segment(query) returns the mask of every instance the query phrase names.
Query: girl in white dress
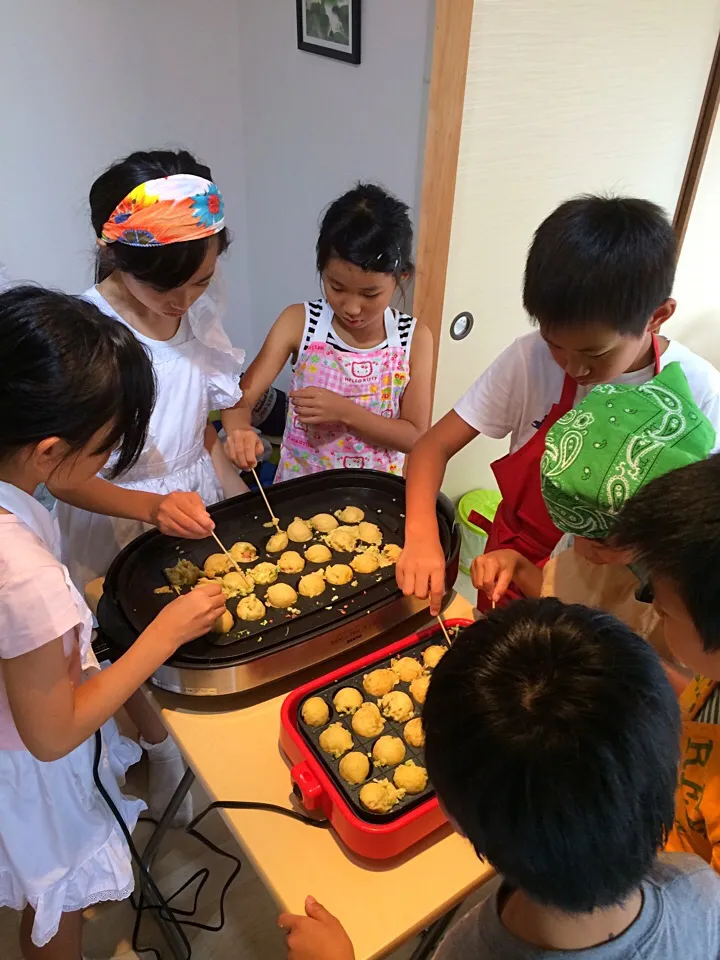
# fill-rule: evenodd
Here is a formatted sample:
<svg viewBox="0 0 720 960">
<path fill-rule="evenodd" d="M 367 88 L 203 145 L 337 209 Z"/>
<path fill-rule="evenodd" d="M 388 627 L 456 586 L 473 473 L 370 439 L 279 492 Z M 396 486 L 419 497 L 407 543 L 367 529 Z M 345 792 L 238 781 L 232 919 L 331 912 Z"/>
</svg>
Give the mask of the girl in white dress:
<svg viewBox="0 0 720 960">
<path fill-rule="evenodd" d="M 56 511 L 62 538 L 62 557 L 80 591 L 92 580 L 105 574 L 112 560 L 123 547 L 153 525 L 167 535 L 206 538 L 214 528 L 205 506 L 247 490 L 227 458 L 213 428 L 207 425 L 209 411 L 219 409 L 227 436 L 234 436 L 242 396 L 238 381 L 245 352 L 234 349 L 224 330 L 214 276 L 217 260 L 229 245 L 222 199 L 209 170 L 185 151 L 137 152 L 112 166 L 95 181 L 90 192 L 91 217 L 98 244 L 98 283 L 83 296 L 135 335 L 151 358 L 156 381 L 157 397 L 145 445 L 136 463 L 110 480 L 107 469 L 71 490 L 55 481 L 50 486 L 59 501 Z M 150 811 L 160 817 L 184 771 L 183 758 L 140 693 L 126 706 L 149 757 Z M 192 815 L 189 795 L 175 822 L 187 822 Z"/>
<path fill-rule="evenodd" d="M 152 368 L 144 350 L 124 325 L 114 323 L 87 301 L 31 287 L 17 287 L 0 294 L 0 656 L 0 905 L 23 911 L 20 946 L 26 960 L 81 960 L 81 911 L 95 902 L 127 898 L 133 887 L 132 865 L 125 839 L 93 780 L 94 735 L 122 704 L 181 644 L 205 633 L 225 608 L 221 590 L 213 584 L 171 601 L 125 655 L 101 673 L 91 647 L 92 617 L 60 559 L 59 532 L 51 514 L 31 495 L 37 486 L 52 479 L 70 487 L 82 484 L 105 466 L 112 452 L 117 471 L 131 469 L 144 445 L 154 394 Z M 116 759 L 105 745 L 99 769 L 103 783 L 131 831 L 145 804 L 119 792 Z"/>
</svg>

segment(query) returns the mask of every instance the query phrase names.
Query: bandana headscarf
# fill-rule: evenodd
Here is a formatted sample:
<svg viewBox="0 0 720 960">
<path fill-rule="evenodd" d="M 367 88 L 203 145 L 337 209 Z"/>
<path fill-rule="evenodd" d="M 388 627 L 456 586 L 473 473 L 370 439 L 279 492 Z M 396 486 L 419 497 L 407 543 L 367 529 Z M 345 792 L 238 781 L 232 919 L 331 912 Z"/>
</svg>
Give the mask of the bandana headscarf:
<svg viewBox="0 0 720 960">
<path fill-rule="evenodd" d="M 541 467 L 542 492 L 551 519 L 562 532 L 602 540 L 609 535 L 624 504 L 642 486 L 658 476 L 708 456 L 716 441 L 714 428 L 695 403 L 681 365 L 673 361 L 648 383 L 636 386 L 606 384 L 596 386 L 580 404 L 557 421 L 548 432 Z"/>
<path fill-rule="evenodd" d="M 134 188 L 118 205 L 102 229 L 102 239 L 107 243 L 118 242 L 133 246 L 158 246 L 208 237 L 216 234 L 224 228 L 224 203 L 216 185 L 201 177 L 185 174 L 177 174 L 164 178 L 148 181 Z"/>
</svg>

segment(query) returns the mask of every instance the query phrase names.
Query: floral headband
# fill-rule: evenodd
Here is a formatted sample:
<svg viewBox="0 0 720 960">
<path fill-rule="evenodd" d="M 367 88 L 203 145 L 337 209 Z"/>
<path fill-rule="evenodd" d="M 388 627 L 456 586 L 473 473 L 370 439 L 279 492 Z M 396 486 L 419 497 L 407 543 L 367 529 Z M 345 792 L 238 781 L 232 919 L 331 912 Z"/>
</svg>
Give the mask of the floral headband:
<svg viewBox="0 0 720 960">
<path fill-rule="evenodd" d="M 224 203 L 216 184 L 201 177 L 187 174 L 178 174 L 148 181 L 136 187 L 119 203 L 102 229 L 101 239 L 107 243 L 118 242 L 135 247 L 160 246 L 213 236 L 224 228 Z"/>
</svg>

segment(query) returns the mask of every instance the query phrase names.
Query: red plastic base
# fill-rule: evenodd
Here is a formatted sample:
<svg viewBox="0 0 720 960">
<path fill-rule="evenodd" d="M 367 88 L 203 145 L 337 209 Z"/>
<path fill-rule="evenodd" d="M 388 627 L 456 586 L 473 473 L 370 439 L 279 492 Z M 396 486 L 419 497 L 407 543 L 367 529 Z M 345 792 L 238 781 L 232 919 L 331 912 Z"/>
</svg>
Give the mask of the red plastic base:
<svg viewBox="0 0 720 960">
<path fill-rule="evenodd" d="M 360 856 L 370 859 L 387 859 L 397 856 L 444 824 L 446 819 L 435 796 L 387 824 L 374 824 L 361 819 L 348 804 L 306 742 L 298 728 L 297 721 L 298 705 L 308 695 L 419 643 L 441 634 L 441 626 L 435 625 L 317 679 L 293 691 L 284 701 L 281 712 L 280 745 L 292 765 L 291 778 L 296 791 L 307 811 L 322 811 L 347 847 Z M 457 619 L 446 621 L 446 627 L 466 627 L 471 621 Z"/>
</svg>

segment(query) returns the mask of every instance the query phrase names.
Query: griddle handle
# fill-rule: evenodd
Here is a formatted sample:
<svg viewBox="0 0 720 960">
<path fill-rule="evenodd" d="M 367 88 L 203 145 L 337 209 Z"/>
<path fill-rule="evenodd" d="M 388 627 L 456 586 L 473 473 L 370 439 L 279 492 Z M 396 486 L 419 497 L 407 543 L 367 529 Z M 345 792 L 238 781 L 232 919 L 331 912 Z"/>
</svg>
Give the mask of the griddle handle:
<svg viewBox="0 0 720 960">
<path fill-rule="evenodd" d="M 303 805 L 307 811 L 322 810 L 323 787 L 305 761 L 291 768 L 291 778 L 298 792 Z"/>
</svg>

